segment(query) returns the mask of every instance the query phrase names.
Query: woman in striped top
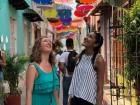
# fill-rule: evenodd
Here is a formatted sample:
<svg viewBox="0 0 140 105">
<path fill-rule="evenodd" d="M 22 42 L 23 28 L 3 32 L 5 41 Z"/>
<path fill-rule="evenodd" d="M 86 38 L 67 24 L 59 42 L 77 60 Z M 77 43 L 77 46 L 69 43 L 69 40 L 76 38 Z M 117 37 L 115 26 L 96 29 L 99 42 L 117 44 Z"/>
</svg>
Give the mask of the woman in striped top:
<svg viewBox="0 0 140 105">
<path fill-rule="evenodd" d="M 72 105 L 100 105 L 102 104 L 103 94 L 104 75 L 105 69 L 104 61 L 103 57 L 99 54 L 99 51 L 103 43 L 103 38 L 100 33 L 94 32 L 90 32 L 84 39 L 83 45 L 85 48 L 81 53 L 79 57 L 79 60 L 75 69 L 70 87 L 69 92 L 69 96 L 70 96 L 69 100 L 69 104 Z"/>
</svg>

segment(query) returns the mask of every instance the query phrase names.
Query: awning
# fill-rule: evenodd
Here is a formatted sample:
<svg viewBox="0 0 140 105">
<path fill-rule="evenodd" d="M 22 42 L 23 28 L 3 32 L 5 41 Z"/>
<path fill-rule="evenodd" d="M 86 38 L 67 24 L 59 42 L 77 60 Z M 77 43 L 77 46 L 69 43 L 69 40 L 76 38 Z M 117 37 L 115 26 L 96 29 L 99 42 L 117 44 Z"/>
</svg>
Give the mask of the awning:
<svg viewBox="0 0 140 105">
<path fill-rule="evenodd" d="M 101 0 L 100 1 L 95 8 L 96 9 L 93 9 L 91 13 L 89 14 L 93 16 L 94 15 L 97 13 L 102 13 L 103 10 L 105 10 L 105 8 L 110 7 L 109 3 L 105 2 Z"/>
<path fill-rule="evenodd" d="M 21 10 L 25 9 L 29 7 L 28 3 L 24 0 L 9 0 L 9 3 L 17 10 Z"/>
<path fill-rule="evenodd" d="M 26 9 L 24 13 L 23 12 L 23 16 L 27 18 L 29 21 L 34 22 L 39 21 L 43 21 L 43 20 L 39 14 L 35 11 L 32 9 Z"/>
<path fill-rule="evenodd" d="M 97 0 L 97 4 L 95 8 L 95 10 L 94 8 L 90 15 L 95 15 L 95 13 L 101 13 L 99 11 L 103 12 L 101 11 L 103 10 L 107 7 L 110 8 L 112 6 L 117 7 L 121 6 L 129 0 Z"/>
</svg>

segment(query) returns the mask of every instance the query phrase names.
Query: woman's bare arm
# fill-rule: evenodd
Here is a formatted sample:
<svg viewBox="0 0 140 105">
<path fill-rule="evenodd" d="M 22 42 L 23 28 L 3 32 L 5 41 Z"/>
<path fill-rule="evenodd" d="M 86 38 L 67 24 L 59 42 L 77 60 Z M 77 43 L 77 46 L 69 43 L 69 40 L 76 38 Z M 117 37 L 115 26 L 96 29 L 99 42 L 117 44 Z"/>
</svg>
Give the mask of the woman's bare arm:
<svg viewBox="0 0 140 105">
<path fill-rule="evenodd" d="M 29 65 L 28 69 L 26 73 L 26 105 L 32 105 L 32 94 L 33 86 L 36 74 L 36 71 L 33 65 Z"/>
<path fill-rule="evenodd" d="M 105 63 L 103 57 L 100 55 L 97 60 L 97 101 L 96 99 L 97 104 L 95 105 L 102 105 L 103 97 L 103 91 L 104 81 L 105 67 Z"/>
</svg>

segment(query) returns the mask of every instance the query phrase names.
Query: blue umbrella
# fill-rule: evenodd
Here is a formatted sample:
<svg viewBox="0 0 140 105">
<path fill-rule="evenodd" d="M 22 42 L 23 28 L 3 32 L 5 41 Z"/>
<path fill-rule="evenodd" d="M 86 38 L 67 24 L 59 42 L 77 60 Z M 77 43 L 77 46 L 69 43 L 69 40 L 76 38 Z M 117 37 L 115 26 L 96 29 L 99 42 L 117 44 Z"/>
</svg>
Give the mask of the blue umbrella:
<svg viewBox="0 0 140 105">
<path fill-rule="evenodd" d="M 58 14 L 59 17 L 62 18 L 70 18 L 72 14 L 71 11 L 72 10 L 57 10 Z"/>
<path fill-rule="evenodd" d="M 32 0 L 35 2 L 39 4 L 45 4 L 43 5 L 48 4 L 52 4 L 52 0 Z"/>
</svg>

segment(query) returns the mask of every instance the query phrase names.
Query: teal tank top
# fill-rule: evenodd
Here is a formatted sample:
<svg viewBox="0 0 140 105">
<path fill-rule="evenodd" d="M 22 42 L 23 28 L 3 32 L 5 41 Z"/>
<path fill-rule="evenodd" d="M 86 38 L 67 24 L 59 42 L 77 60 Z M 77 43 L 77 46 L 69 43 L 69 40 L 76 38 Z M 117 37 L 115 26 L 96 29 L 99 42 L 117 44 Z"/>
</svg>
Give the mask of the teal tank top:
<svg viewBox="0 0 140 105">
<path fill-rule="evenodd" d="M 59 80 L 57 74 L 57 69 L 55 65 L 53 67 L 52 71 L 48 73 L 47 73 L 40 68 L 36 63 L 34 63 L 34 67 L 35 67 L 38 73 L 38 77 L 35 79 L 32 93 L 32 105 L 56 105 L 56 101 L 54 96 L 53 93 L 54 90 L 59 90 Z"/>
</svg>

